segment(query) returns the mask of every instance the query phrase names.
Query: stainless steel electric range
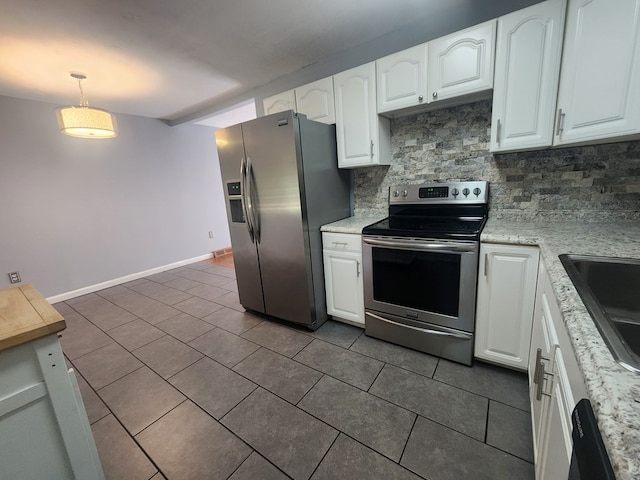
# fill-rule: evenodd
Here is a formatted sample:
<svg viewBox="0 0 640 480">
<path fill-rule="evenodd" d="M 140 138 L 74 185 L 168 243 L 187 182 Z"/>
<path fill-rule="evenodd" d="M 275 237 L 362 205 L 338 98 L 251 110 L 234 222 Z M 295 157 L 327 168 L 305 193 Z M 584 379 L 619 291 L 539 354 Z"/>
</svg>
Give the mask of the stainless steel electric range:
<svg viewBox="0 0 640 480">
<path fill-rule="evenodd" d="M 392 187 L 389 193 L 389 218 L 363 228 L 363 264 L 365 303 L 365 331 L 368 335 L 468 365 L 472 363 L 473 355 L 477 278 L 480 235 L 488 216 L 488 182 L 452 182 Z"/>
</svg>

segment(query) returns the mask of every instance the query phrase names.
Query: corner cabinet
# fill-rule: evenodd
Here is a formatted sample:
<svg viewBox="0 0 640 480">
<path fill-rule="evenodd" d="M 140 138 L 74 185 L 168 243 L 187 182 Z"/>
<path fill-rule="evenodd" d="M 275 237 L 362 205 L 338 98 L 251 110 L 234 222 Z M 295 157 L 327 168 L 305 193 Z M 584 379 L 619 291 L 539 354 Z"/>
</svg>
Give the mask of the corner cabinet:
<svg viewBox="0 0 640 480">
<path fill-rule="evenodd" d="M 480 250 L 480 271 L 478 279 L 476 318 L 475 357 L 515 369 L 526 370 L 529 362 L 529 350 L 534 309 L 539 257 L 539 247 L 528 246 L 488 244 L 482 243 Z"/>
<path fill-rule="evenodd" d="M 428 76 L 427 81 L 430 93 L 428 99 L 430 103 L 438 102 L 480 92 L 488 91 L 493 88 L 495 38 L 496 30 L 496 21 L 493 20 L 428 42 Z"/>
<path fill-rule="evenodd" d="M 323 244 L 323 256 L 327 309 L 327 313 L 336 320 L 364 327 L 364 293 L 362 273 L 362 256 L 361 235 L 323 232 L 322 236 Z"/>
<path fill-rule="evenodd" d="M 492 117 L 492 129 L 490 146 L 491 152 L 515 151 L 551 146 L 553 139 L 555 110 L 560 69 L 566 0 L 549 0 L 498 18 L 496 57 Z"/>
<path fill-rule="evenodd" d="M 578 143 L 594 143 L 598 140 L 619 137 L 618 140 L 637 137 L 640 133 L 640 0 L 617 0 L 613 3 L 608 0 L 569 0 L 556 117 L 555 145 Z"/>
<path fill-rule="evenodd" d="M 351 168 L 390 164 L 390 152 L 391 148 L 390 131 L 390 120 L 378 116 L 376 97 L 376 72 L 375 61 L 367 64 L 334 75 L 333 80 L 334 84 L 338 164 L 339 168 Z"/>
<path fill-rule="evenodd" d="M 572 428 L 571 417 L 573 409 L 579 400 L 587 397 L 586 388 L 573 351 L 544 263 L 540 262 L 528 372 L 534 446 L 534 460 L 537 480 L 552 480 L 568 478 L 572 449 Z"/>
<path fill-rule="evenodd" d="M 376 61 L 377 81 L 377 113 L 383 113 L 427 104 L 427 54 L 428 48 L 427 44 L 422 44 L 380 59 Z"/>
<path fill-rule="evenodd" d="M 334 94 L 332 77 L 328 77 L 323 79 L 295 88 L 294 93 L 297 112 L 306 115 L 308 119 L 324 123 L 331 124 L 335 123 Z"/>
<path fill-rule="evenodd" d="M 296 103 L 294 90 L 291 90 L 263 99 L 264 116 L 284 111 L 291 110 L 296 111 Z"/>
</svg>

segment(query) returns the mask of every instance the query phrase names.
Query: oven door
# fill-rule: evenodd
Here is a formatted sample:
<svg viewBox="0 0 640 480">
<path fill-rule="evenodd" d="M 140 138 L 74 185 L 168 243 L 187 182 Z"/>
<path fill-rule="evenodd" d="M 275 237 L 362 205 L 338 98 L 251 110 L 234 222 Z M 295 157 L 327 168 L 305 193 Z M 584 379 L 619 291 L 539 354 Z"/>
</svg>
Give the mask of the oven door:
<svg viewBox="0 0 640 480">
<path fill-rule="evenodd" d="M 390 314 L 397 318 L 405 318 L 413 324 L 433 324 L 470 333 L 474 330 L 479 241 L 461 241 L 363 236 L 363 265 L 365 300 L 365 309 Z"/>
</svg>

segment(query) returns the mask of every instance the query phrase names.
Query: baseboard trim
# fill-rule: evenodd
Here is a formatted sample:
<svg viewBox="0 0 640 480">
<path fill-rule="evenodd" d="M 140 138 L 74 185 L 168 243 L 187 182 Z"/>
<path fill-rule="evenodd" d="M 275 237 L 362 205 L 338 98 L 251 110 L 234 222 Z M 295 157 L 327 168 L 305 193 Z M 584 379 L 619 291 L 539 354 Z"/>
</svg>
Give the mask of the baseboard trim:
<svg viewBox="0 0 640 480">
<path fill-rule="evenodd" d="M 180 261 L 143 271 L 131 274 L 100 283 L 45 298 L 50 303 L 56 303 L 111 287 L 123 283 L 141 278 L 175 268 L 204 260 L 212 258 L 212 253 Z"/>
</svg>

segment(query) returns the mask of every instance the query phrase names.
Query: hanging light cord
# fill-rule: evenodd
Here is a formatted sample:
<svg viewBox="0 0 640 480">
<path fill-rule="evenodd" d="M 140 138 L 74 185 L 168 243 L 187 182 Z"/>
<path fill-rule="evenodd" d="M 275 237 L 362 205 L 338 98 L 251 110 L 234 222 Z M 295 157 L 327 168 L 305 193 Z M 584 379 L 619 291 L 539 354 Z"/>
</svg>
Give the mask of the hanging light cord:
<svg viewBox="0 0 640 480">
<path fill-rule="evenodd" d="M 71 73 L 70 75 L 74 78 L 78 80 L 78 84 L 80 92 L 80 106 L 83 107 L 89 107 L 88 99 L 87 98 L 84 93 L 82 86 L 82 80 L 86 79 L 86 75 L 78 73 Z"/>
</svg>

